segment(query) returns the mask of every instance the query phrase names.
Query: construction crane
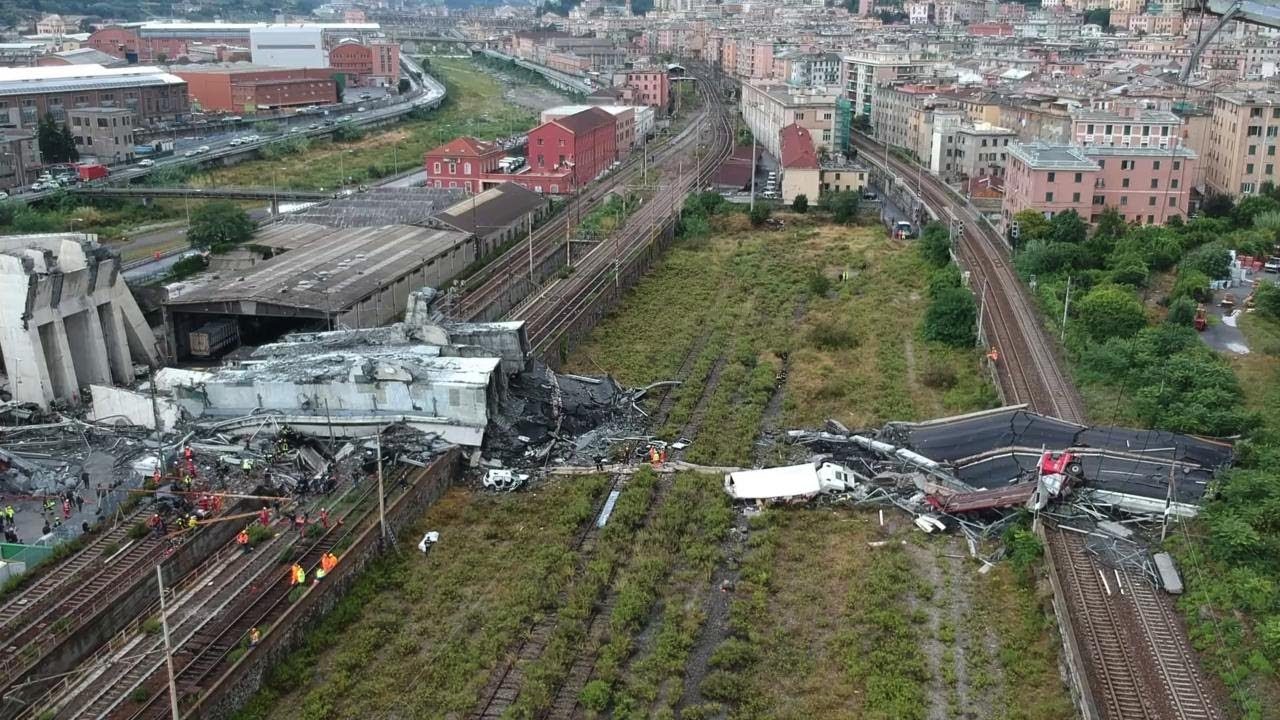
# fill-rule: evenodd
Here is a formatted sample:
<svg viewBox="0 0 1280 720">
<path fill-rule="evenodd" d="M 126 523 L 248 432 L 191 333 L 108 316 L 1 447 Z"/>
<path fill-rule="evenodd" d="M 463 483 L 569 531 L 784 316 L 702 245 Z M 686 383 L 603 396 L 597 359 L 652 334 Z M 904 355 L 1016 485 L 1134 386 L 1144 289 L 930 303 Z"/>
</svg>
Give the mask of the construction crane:
<svg viewBox="0 0 1280 720">
<path fill-rule="evenodd" d="M 1190 13 L 1198 10 L 1202 18 L 1206 15 L 1218 15 L 1218 21 L 1206 31 L 1201 23 L 1198 39 L 1191 50 L 1179 74 L 1179 80 L 1185 83 L 1204 50 L 1227 23 L 1238 20 L 1266 27 L 1280 28 L 1280 5 L 1252 0 L 1184 0 L 1184 12 Z"/>
</svg>

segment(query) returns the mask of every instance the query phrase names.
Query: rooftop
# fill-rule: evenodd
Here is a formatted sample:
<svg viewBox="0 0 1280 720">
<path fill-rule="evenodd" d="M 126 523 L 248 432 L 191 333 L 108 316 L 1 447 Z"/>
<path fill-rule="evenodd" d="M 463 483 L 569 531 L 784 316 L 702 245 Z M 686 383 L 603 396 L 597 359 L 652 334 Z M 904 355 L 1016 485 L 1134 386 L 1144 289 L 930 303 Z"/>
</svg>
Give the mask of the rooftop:
<svg viewBox="0 0 1280 720">
<path fill-rule="evenodd" d="M 376 23 L 320 23 L 278 24 L 261 22 L 253 23 L 193 22 L 179 21 L 149 21 L 136 25 L 138 29 L 144 31 L 169 30 L 184 31 L 225 31 L 229 32 L 240 31 L 247 32 L 254 29 L 266 29 L 279 30 L 289 28 L 320 28 L 324 30 L 380 30 L 381 26 Z"/>
<path fill-rule="evenodd" d="M 285 216 L 285 224 L 291 227 L 286 231 L 275 231 L 273 227 L 259 236 L 265 236 L 269 233 L 275 243 L 274 236 L 297 234 L 297 223 L 329 227 L 320 229 L 396 225 L 425 225 L 433 214 L 459 201 L 466 193 L 460 189 L 415 187 L 411 188 L 374 187 L 365 192 L 351 194 L 325 203 L 314 205 L 302 212 Z"/>
<path fill-rule="evenodd" d="M 1219 93 L 1214 97 L 1239 105 L 1280 106 L 1280 91 L 1265 90 L 1261 91 L 1227 92 Z"/>
<path fill-rule="evenodd" d="M 1170 111 L 1150 110 L 1139 110 L 1130 115 L 1114 111 L 1080 109 L 1072 112 L 1072 118 L 1078 121 L 1127 124 L 1162 124 L 1179 125 L 1183 122 L 1180 117 Z"/>
<path fill-rule="evenodd" d="M 482 234 L 491 229 L 504 228 L 545 204 L 541 195 L 515 183 L 506 182 L 457 203 L 436 215 L 436 219 L 466 233 Z"/>
<path fill-rule="evenodd" d="M 576 134 L 586 132 L 606 124 L 614 124 L 613 115 L 597 107 L 592 107 L 580 112 L 551 121 L 563 127 Z"/>
<path fill-rule="evenodd" d="M 325 313 L 339 312 L 433 260 L 456 249 L 466 238 L 466 233 L 404 225 L 339 229 L 294 224 L 275 226 L 273 232 L 310 234 L 312 241 L 256 265 L 241 276 L 212 277 L 172 298 L 168 304 L 177 306 L 229 302 L 252 301 Z"/>
<path fill-rule="evenodd" d="M 45 92 L 70 92 L 84 90 L 163 85 L 186 85 L 182 79 L 153 66 L 132 66 L 108 68 L 95 64 L 41 67 L 0 68 L 0 96 L 22 95 Z"/>
<path fill-rule="evenodd" d="M 819 167 L 811 136 L 807 129 L 795 123 L 782 128 L 779 132 L 781 156 L 781 166 L 785 169 L 815 169 Z"/>
<path fill-rule="evenodd" d="M 1099 166 L 1085 155 L 1083 149 L 1074 145 L 1050 144 L 1038 140 L 1024 144 L 1014 143 L 1009 146 L 1009 152 L 1030 166 L 1037 169 L 1072 170 L 1098 170 Z"/>
</svg>

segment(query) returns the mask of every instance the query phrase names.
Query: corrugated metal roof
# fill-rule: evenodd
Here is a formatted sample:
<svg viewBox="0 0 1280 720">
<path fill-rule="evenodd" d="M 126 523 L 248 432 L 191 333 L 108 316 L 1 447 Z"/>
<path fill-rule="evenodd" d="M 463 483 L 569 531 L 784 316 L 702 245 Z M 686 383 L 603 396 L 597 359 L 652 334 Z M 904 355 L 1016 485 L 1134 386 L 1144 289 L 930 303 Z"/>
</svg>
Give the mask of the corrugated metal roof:
<svg viewBox="0 0 1280 720">
<path fill-rule="evenodd" d="M 184 85 L 185 81 L 178 77 L 151 66 L 135 66 L 116 68 L 108 68 L 96 64 L 19 68 L 0 68 L 0 97 L 38 93 L 71 92 L 83 90 L 140 87 L 160 85 Z"/>
</svg>

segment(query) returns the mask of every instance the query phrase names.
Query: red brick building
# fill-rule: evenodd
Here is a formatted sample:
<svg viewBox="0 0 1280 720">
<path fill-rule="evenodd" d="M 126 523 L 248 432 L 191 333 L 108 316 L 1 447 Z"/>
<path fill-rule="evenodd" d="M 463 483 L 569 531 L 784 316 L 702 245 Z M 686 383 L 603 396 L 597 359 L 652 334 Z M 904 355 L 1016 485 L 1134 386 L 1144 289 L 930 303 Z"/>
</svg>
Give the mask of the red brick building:
<svg viewBox="0 0 1280 720">
<path fill-rule="evenodd" d="M 481 186 L 484 178 L 499 171 L 498 163 L 507 153 L 497 145 L 470 137 L 459 137 L 424 154 L 424 168 L 428 177 L 426 186 L 440 188 L 460 188 L 470 192 L 476 192 L 486 186 Z"/>
<path fill-rule="evenodd" d="M 458 138 L 424 154 L 424 165 L 428 187 L 463 189 L 470 192 L 478 192 L 505 182 L 513 182 L 536 192 L 554 195 L 570 193 L 593 180 L 610 167 L 615 157 L 616 147 L 615 121 L 613 115 L 598 108 L 591 108 L 575 114 L 545 122 L 528 133 L 527 164 L 513 172 L 503 172 L 498 163 L 507 153 L 496 145 L 468 137 Z"/>
<path fill-rule="evenodd" d="M 580 187 L 594 179 L 611 165 L 616 156 L 615 120 L 612 114 L 597 107 L 593 107 L 578 113 L 544 123 L 528 133 L 528 163 L 531 173 L 554 172 L 570 167 L 570 180 L 574 188 Z"/>
<path fill-rule="evenodd" d="M 193 105 L 198 104 L 201 110 L 240 113 L 253 113 L 263 109 L 337 103 L 336 86 L 328 69 L 291 69 L 244 66 L 193 65 L 189 66 L 174 66 L 174 74 L 186 81 Z"/>
<path fill-rule="evenodd" d="M 333 47 L 329 53 L 329 64 L 332 69 L 345 73 L 348 86 L 396 86 L 399 80 L 399 45 L 395 43 L 379 43 L 361 44 L 357 42 L 343 42 Z"/>
<path fill-rule="evenodd" d="M 664 111 L 669 107 L 670 97 L 670 80 L 666 71 L 647 71 L 630 71 L 624 74 L 624 78 L 620 84 L 627 92 L 626 99 L 632 104 L 652 106 Z"/>
</svg>

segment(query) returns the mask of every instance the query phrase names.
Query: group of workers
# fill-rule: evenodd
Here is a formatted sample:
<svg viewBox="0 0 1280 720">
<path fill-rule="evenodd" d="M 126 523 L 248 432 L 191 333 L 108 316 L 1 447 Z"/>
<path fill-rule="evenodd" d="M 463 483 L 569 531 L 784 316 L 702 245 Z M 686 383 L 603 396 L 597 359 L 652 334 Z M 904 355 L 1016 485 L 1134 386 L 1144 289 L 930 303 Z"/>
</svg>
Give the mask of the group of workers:
<svg viewBox="0 0 1280 720">
<path fill-rule="evenodd" d="M 319 566 L 315 572 L 313 583 L 317 584 L 336 567 L 338 560 L 337 556 L 331 552 L 326 552 L 321 557 Z M 289 569 L 289 581 L 291 586 L 305 586 L 307 577 L 307 573 L 304 567 L 298 563 L 294 563 Z"/>
</svg>

